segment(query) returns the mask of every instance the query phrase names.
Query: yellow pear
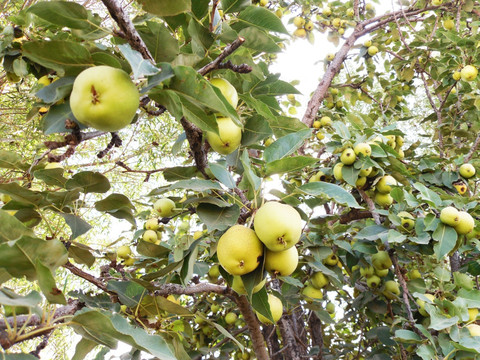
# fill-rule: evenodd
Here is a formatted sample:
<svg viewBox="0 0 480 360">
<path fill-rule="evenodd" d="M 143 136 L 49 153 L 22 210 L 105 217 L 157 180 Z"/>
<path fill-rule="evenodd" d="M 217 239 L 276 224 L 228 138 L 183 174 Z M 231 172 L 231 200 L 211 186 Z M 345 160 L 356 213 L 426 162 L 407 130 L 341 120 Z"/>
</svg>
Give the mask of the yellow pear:
<svg viewBox="0 0 480 360">
<path fill-rule="evenodd" d="M 267 249 L 265 253 L 265 269 L 271 273 L 281 276 L 288 276 L 292 274 L 295 270 L 298 264 L 298 251 L 295 246 L 283 251 L 274 252 Z"/>
<path fill-rule="evenodd" d="M 217 134 L 213 132 L 207 131 L 206 134 L 206 138 L 213 149 L 217 152 L 224 155 L 228 155 L 234 151 L 239 147 L 241 142 L 242 132 L 241 128 L 235 124 L 231 118 L 227 117 L 217 117 L 217 122 L 219 133 Z"/>
<path fill-rule="evenodd" d="M 247 291 L 245 287 L 242 279 L 241 276 L 234 276 L 233 279 L 232 285 L 232 289 L 236 292 L 241 295 L 247 294 Z M 253 288 L 252 293 L 255 293 L 261 290 L 265 284 L 266 283 L 266 279 L 264 279 L 261 281 Z"/>
<path fill-rule="evenodd" d="M 268 301 L 270 308 L 270 310 L 275 324 L 281 317 L 283 313 L 283 305 L 281 300 L 277 297 L 271 294 L 268 294 Z M 257 312 L 257 316 L 260 321 L 265 324 L 272 324 L 272 322 L 267 318 Z"/>
</svg>

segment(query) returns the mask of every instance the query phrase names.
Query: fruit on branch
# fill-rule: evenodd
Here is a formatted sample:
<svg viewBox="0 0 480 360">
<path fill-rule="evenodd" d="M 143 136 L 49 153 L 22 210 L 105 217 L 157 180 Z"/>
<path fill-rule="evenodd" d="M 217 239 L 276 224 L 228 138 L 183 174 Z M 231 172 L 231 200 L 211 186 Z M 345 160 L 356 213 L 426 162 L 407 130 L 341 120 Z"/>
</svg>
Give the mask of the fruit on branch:
<svg viewBox="0 0 480 360">
<path fill-rule="evenodd" d="M 242 135 L 242 129 L 234 123 L 232 119 L 228 117 L 219 117 L 216 119 L 218 127 L 218 135 L 214 132 L 208 131 L 206 133 L 206 138 L 210 145 L 216 152 L 224 155 L 228 155 L 234 151 L 240 146 Z"/>
<path fill-rule="evenodd" d="M 264 146 L 267 147 L 271 145 L 275 140 L 272 138 L 271 137 L 267 138 L 264 142 Z"/>
<path fill-rule="evenodd" d="M 321 290 L 316 288 L 310 284 L 308 285 L 302 289 L 302 294 L 308 298 L 309 299 L 321 299 L 323 298 L 323 294 Z"/>
<path fill-rule="evenodd" d="M 330 7 L 326 6 L 325 6 L 322 11 L 322 14 L 327 17 L 330 16 L 331 16 L 332 12 Z"/>
<path fill-rule="evenodd" d="M 260 6 L 263 7 L 267 6 L 268 4 L 268 0 L 260 0 L 259 3 Z"/>
<path fill-rule="evenodd" d="M 331 61 L 335 58 L 335 54 L 329 53 L 328 55 L 327 53 L 326 59 L 327 61 Z"/>
<path fill-rule="evenodd" d="M 440 213 L 440 221 L 445 224 L 454 227 L 458 224 L 459 220 L 459 211 L 455 208 L 451 206 L 450 206 L 443 208 Z"/>
<path fill-rule="evenodd" d="M 365 169 L 361 169 L 359 172 L 359 176 L 363 176 L 367 177 L 372 173 L 373 169 L 373 167 L 369 167 Z"/>
<path fill-rule="evenodd" d="M 459 169 L 459 172 L 462 177 L 467 178 L 467 179 L 472 177 L 475 175 L 476 171 L 473 165 L 469 163 L 464 163 L 466 164 L 462 164 Z"/>
<path fill-rule="evenodd" d="M 147 230 L 143 233 L 142 238 L 143 240 L 147 242 L 154 243 L 158 240 L 156 231 L 152 230 Z"/>
<path fill-rule="evenodd" d="M 375 274 L 380 277 L 380 278 L 385 277 L 388 275 L 389 271 L 389 269 L 381 270 L 380 270 L 376 268 L 375 269 Z"/>
<path fill-rule="evenodd" d="M 461 79 L 461 72 L 459 71 L 455 71 L 452 76 L 455 81 L 457 81 Z"/>
<path fill-rule="evenodd" d="M 441 5 L 443 2 L 443 0 L 432 0 L 432 5 L 437 6 Z"/>
<path fill-rule="evenodd" d="M 268 294 L 268 301 L 270 308 L 270 309 L 274 323 L 278 322 L 283 314 L 283 305 L 281 300 L 277 297 L 272 294 Z M 262 323 L 267 324 L 272 324 L 271 320 L 270 320 L 264 316 L 257 312 L 256 313 L 258 318 Z"/>
<path fill-rule="evenodd" d="M 5 194 L 0 194 L 0 201 L 1 201 L 5 204 L 9 202 L 10 200 L 11 202 L 11 197 L 9 195 Z"/>
<path fill-rule="evenodd" d="M 380 193 L 384 194 L 388 194 L 392 191 L 392 187 L 390 186 L 395 186 L 397 185 L 397 181 L 393 177 L 389 175 L 385 175 L 377 182 L 376 186 L 376 190 Z"/>
<path fill-rule="evenodd" d="M 303 28 L 299 28 L 294 31 L 293 35 L 300 38 L 305 38 L 307 35 L 307 33 L 305 29 Z M 296 114 L 292 114 L 290 111 L 290 114 L 294 115 Z M 291 107 L 290 109 L 292 109 Z"/>
<path fill-rule="evenodd" d="M 145 224 L 145 229 L 149 230 L 153 230 L 156 231 L 160 228 L 159 223 L 157 218 L 150 218 L 152 219 L 148 219 Z"/>
<path fill-rule="evenodd" d="M 216 87 L 220 90 L 222 94 L 227 100 L 233 108 L 236 108 L 238 104 L 238 94 L 235 88 L 231 83 L 226 80 L 222 78 L 214 78 L 210 80 L 211 85 L 212 85 Z"/>
<path fill-rule="evenodd" d="M 373 266 L 366 266 L 364 267 L 360 267 L 360 272 L 361 276 L 368 278 L 369 277 L 375 274 L 375 270 Z"/>
<path fill-rule="evenodd" d="M 458 234 L 463 235 L 470 233 L 473 229 L 475 225 L 474 219 L 473 218 L 468 212 L 460 211 L 458 213 L 458 220 L 457 224 L 455 224 L 454 228 Z"/>
<path fill-rule="evenodd" d="M 115 132 L 129 125 L 134 117 L 139 105 L 139 92 L 127 73 L 120 69 L 102 65 L 89 68 L 81 72 L 75 80 L 70 97 L 70 106 L 74 115 L 80 123 L 97 129 L 102 131 Z"/>
<path fill-rule="evenodd" d="M 304 29 L 307 31 L 312 31 L 314 27 L 314 23 L 311 21 L 309 21 L 305 24 Z"/>
<path fill-rule="evenodd" d="M 355 183 L 355 187 L 359 189 L 363 189 L 366 184 L 367 178 L 364 176 L 359 176 L 356 181 Z"/>
<path fill-rule="evenodd" d="M 411 230 L 414 228 L 415 224 L 414 218 L 410 213 L 403 211 L 397 213 L 401 220 L 401 226 L 406 230 Z"/>
<path fill-rule="evenodd" d="M 230 325 L 234 324 L 237 319 L 237 314 L 233 312 L 230 312 L 225 315 L 225 322 L 229 325 Z"/>
<path fill-rule="evenodd" d="M 234 276 L 233 279 L 232 286 L 231 286 L 234 291 L 241 295 L 243 295 L 247 294 L 247 291 L 245 287 L 242 279 L 241 276 Z M 261 290 L 264 286 L 266 282 L 266 279 L 264 279 L 257 284 L 256 284 L 252 290 L 252 293 L 256 293 Z"/>
<path fill-rule="evenodd" d="M 317 132 L 316 137 L 318 140 L 322 140 L 326 137 L 325 136 L 323 133 L 319 132 Z"/>
<path fill-rule="evenodd" d="M 376 288 L 380 285 L 381 281 L 380 277 L 377 276 L 377 275 L 373 275 L 367 278 L 367 286 L 371 288 Z"/>
<path fill-rule="evenodd" d="M 474 324 L 470 324 L 465 327 L 469 330 L 471 336 L 476 337 L 480 336 L 480 325 Z"/>
<path fill-rule="evenodd" d="M 340 161 L 345 165 L 350 165 L 354 163 L 356 159 L 355 151 L 353 149 L 349 148 L 346 148 L 342 153 L 340 157 Z"/>
<path fill-rule="evenodd" d="M 474 80 L 477 76 L 478 75 L 478 71 L 474 66 L 470 65 L 467 65 L 460 71 L 462 80 L 466 81 L 470 81 Z"/>
<path fill-rule="evenodd" d="M 324 126 L 330 126 L 332 125 L 332 121 L 330 117 L 326 116 L 323 116 L 320 120 L 322 128 Z"/>
<path fill-rule="evenodd" d="M 295 270 L 298 264 L 298 251 L 295 246 L 293 246 L 287 250 L 274 252 L 267 249 L 265 253 L 265 269 L 271 273 L 276 275 L 283 276 L 288 276 L 292 274 Z"/>
<path fill-rule="evenodd" d="M 445 30 L 452 30 L 455 26 L 455 24 L 453 20 L 451 19 L 446 19 L 445 21 L 444 19 L 443 26 Z"/>
<path fill-rule="evenodd" d="M 128 259 L 132 253 L 130 247 L 125 245 L 121 246 L 117 249 L 117 256 L 122 259 Z"/>
<path fill-rule="evenodd" d="M 375 195 L 374 200 L 376 204 L 382 207 L 386 207 L 392 205 L 393 201 L 393 200 L 392 196 L 388 193 L 384 194 L 385 193 L 376 192 Z"/>
<path fill-rule="evenodd" d="M 40 77 L 37 82 L 39 84 L 43 86 L 47 86 L 50 85 L 51 81 L 51 79 L 47 76 L 49 75 L 45 75 L 41 77 Z"/>
<path fill-rule="evenodd" d="M 271 251 L 281 251 L 289 249 L 299 241 L 302 229 L 302 221 L 299 213 L 291 205 L 282 204 L 278 202 L 270 201 L 261 206 L 257 211 L 254 218 L 254 226 L 255 232 L 263 244 Z"/>
<path fill-rule="evenodd" d="M 397 147 L 396 146 L 396 139 L 395 135 L 386 135 L 387 140 L 386 144 L 393 148 Z"/>
<path fill-rule="evenodd" d="M 372 41 L 370 40 L 366 40 L 368 41 L 365 41 L 363 45 L 367 48 L 370 48 L 368 47 L 372 46 Z"/>
<path fill-rule="evenodd" d="M 303 28 L 305 24 L 305 20 L 304 18 L 300 16 L 296 16 L 293 21 L 293 23 L 297 28 L 298 29 Z"/>
<path fill-rule="evenodd" d="M 385 282 L 385 287 L 382 293 L 387 299 L 393 300 L 400 295 L 400 290 L 399 285 L 396 281 L 392 280 L 390 280 Z"/>
<path fill-rule="evenodd" d="M 340 18 L 334 18 L 332 21 L 332 26 L 338 29 L 339 28 L 341 27 L 341 23 L 342 23 Z"/>
<path fill-rule="evenodd" d="M 411 270 L 408 274 L 409 279 L 412 280 L 417 279 L 422 277 L 422 276 L 419 270 L 418 269 L 415 269 Z"/>
<path fill-rule="evenodd" d="M 354 151 L 356 155 L 362 154 L 365 156 L 371 156 L 372 150 L 370 145 L 366 143 L 359 143 L 354 147 Z"/>
<path fill-rule="evenodd" d="M 326 175 L 321 171 L 318 171 L 317 173 L 310 177 L 309 182 L 324 181 L 328 180 L 327 179 Z"/>
<path fill-rule="evenodd" d="M 337 255 L 332 252 L 322 261 L 325 265 L 332 266 L 338 265 L 337 264 L 339 260 L 337 256 Z"/>
<path fill-rule="evenodd" d="M 60 168 L 58 169 L 63 169 L 63 167 L 60 163 L 56 162 L 51 162 L 47 163 L 44 169 L 55 169 Z"/>
<path fill-rule="evenodd" d="M 428 312 L 425 309 L 425 301 L 421 299 L 417 299 L 416 302 L 418 306 L 418 310 L 421 315 L 425 317 L 429 316 Z M 435 299 L 435 296 L 431 294 L 424 294 L 424 296 L 430 300 L 432 303 Z"/>
<path fill-rule="evenodd" d="M 349 17 L 353 17 L 355 15 L 354 10 L 355 9 L 350 8 L 348 9 L 347 10 L 346 15 Z"/>
<path fill-rule="evenodd" d="M 467 186 L 461 181 L 454 184 L 453 185 L 459 194 L 461 195 L 465 194 L 467 190 Z"/>
<path fill-rule="evenodd" d="M 321 271 L 314 273 L 310 281 L 312 286 L 318 289 L 320 289 L 328 285 L 329 284 L 329 280 Z"/>
<path fill-rule="evenodd" d="M 167 198 L 162 198 L 157 200 L 154 204 L 154 210 L 158 212 L 162 217 L 168 217 L 172 215 L 175 204 L 171 199 Z"/>
<path fill-rule="evenodd" d="M 330 314 L 334 314 L 335 312 L 335 305 L 333 303 L 329 302 L 330 303 L 327 303 L 326 307 L 326 311 Z"/>
<path fill-rule="evenodd" d="M 319 129 L 321 126 L 321 122 L 319 120 L 315 120 L 313 123 L 312 127 L 316 129 Z"/>
<path fill-rule="evenodd" d="M 209 268 L 208 273 L 207 273 L 210 279 L 217 280 L 220 275 L 219 265 L 216 264 Z"/>
<path fill-rule="evenodd" d="M 233 275 L 243 275 L 252 271 L 259 265 L 263 252 L 263 244 L 252 229 L 239 225 L 234 225 L 227 230 L 220 238 L 217 245 L 217 255 L 221 266 L 229 273 Z"/>
<path fill-rule="evenodd" d="M 373 46 L 368 47 L 368 50 L 367 51 L 369 55 L 373 57 L 373 56 L 377 54 L 379 50 L 378 49 L 376 46 L 372 45 Z"/>
<path fill-rule="evenodd" d="M 388 252 L 384 251 L 379 251 L 371 256 L 372 264 L 376 269 L 383 270 L 388 269 L 392 266 L 392 262 Z"/>
</svg>

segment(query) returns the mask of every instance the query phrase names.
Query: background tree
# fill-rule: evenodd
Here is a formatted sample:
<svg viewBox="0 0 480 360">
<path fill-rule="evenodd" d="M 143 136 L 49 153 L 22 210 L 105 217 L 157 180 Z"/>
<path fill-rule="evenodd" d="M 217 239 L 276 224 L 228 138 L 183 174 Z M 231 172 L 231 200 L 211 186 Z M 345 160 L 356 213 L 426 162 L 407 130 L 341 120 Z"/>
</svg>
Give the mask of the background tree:
<svg viewBox="0 0 480 360">
<path fill-rule="evenodd" d="M 159 359 L 241 358 L 274 359 L 475 359 L 480 357 L 478 310 L 480 306 L 478 224 L 477 149 L 480 142 L 477 89 L 479 4 L 471 0 L 402 1 L 385 14 L 375 14 L 375 6 L 362 0 L 346 1 L 145 0 L 129 3 L 98 1 L 3 2 L 0 50 L 3 61 L 1 110 L 0 190 L 2 205 L 0 212 L 0 341 L 3 359 L 66 358 L 73 345 L 64 338 L 77 333 L 73 359 L 102 358 L 121 341 L 132 349 L 121 358 L 139 359 L 150 354 Z M 79 74 L 97 65 L 124 70 L 139 90 L 139 106 L 130 126 L 106 127 L 104 116 L 86 127 L 72 87 Z M 325 70 L 300 119 L 291 116 L 298 106 L 295 87 L 269 71 L 269 66 L 290 40 L 289 31 L 322 47 L 317 39 L 327 39 L 339 47 L 325 59 Z M 87 92 L 95 103 L 104 101 L 101 85 L 123 97 L 124 92 L 112 76 L 100 82 L 97 74 Z M 114 125 L 127 113 L 130 97 L 112 106 Z M 275 232 L 273 244 L 295 244 L 286 254 L 265 238 Z M 301 232 L 300 241 L 288 234 Z M 248 256 L 234 262 L 242 251 Z"/>
</svg>

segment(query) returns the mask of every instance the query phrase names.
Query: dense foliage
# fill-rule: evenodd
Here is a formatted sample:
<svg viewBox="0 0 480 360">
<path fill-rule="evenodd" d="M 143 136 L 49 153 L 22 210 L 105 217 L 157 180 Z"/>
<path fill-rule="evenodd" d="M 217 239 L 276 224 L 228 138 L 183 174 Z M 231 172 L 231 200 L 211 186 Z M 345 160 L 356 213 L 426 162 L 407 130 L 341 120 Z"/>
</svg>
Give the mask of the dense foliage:
<svg viewBox="0 0 480 360">
<path fill-rule="evenodd" d="M 478 82 L 480 5 L 472 0 L 400 0 L 386 14 L 376 14 L 376 5 L 362 0 L 268 0 L 143 0 L 121 3 L 116 0 L 76 1 L 2 1 L 0 52 L 2 58 L 0 144 L 0 342 L 2 359 L 63 358 L 104 358 L 119 342 L 126 353 L 121 358 L 198 359 L 480 359 L 480 324 L 477 320 L 480 303 L 480 237 L 477 169 L 480 123 Z M 327 40 L 338 48 L 324 59 L 325 69 L 306 106 L 301 107 L 296 87 L 269 70 L 278 53 L 288 50 L 292 41 L 309 41 L 320 49 Z M 90 128 L 76 119 L 84 118 L 78 74 L 97 65 L 126 71 L 139 94 L 121 72 L 86 88 L 94 104 L 104 101 L 100 87 L 117 92 L 109 108 L 115 116 L 87 117 Z M 130 125 L 111 133 L 120 119 Z M 137 114 L 131 120 L 131 102 Z"/>
</svg>

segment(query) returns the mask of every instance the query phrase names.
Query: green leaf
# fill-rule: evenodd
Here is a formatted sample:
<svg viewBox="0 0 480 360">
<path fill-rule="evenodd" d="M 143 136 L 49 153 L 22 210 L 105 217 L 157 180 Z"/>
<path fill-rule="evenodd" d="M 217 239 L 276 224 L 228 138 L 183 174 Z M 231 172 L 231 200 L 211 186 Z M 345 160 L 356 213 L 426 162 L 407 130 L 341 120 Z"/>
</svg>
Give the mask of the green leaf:
<svg viewBox="0 0 480 360">
<path fill-rule="evenodd" d="M 332 199 L 338 203 L 346 205 L 352 208 L 362 208 L 355 199 L 352 194 L 347 191 L 341 187 L 337 185 L 325 182 L 313 182 L 302 185 L 298 189 L 298 190 L 313 196 L 325 196 Z"/>
<path fill-rule="evenodd" d="M 56 285 L 55 280 L 51 271 L 47 266 L 43 265 L 38 258 L 35 265 L 35 269 L 37 274 L 38 283 L 42 292 L 46 298 L 50 303 L 66 305 L 66 300 L 62 292 L 58 289 Z"/>
<path fill-rule="evenodd" d="M 261 179 L 256 175 L 251 166 L 251 164 L 249 156 L 247 151 L 243 151 L 241 156 L 240 159 L 244 169 L 243 176 L 244 174 L 244 179 L 246 179 L 250 185 L 253 191 L 257 191 L 259 188 L 261 184 Z"/>
<path fill-rule="evenodd" d="M 286 156 L 290 155 L 303 145 L 304 141 L 310 137 L 312 132 L 311 129 L 304 129 L 284 136 L 280 138 L 265 149 L 264 154 L 264 158 L 267 163 L 277 160 L 281 159 Z"/>
<path fill-rule="evenodd" d="M 194 267 L 197 261 L 197 258 L 199 250 L 198 244 L 197 242 L 193 244 L 192 243 L 193 248 L 184 259 L 182 267 L 180 271 L 180 278 L 184 286 L 188 285 L 188 284 L 192 278 L 194 273 Z"/>
<path fill-rule="evenodd" d="M 107 192 L 110 188 L 110 183 L 108 179 L 103 175 L 97 172 L 88 171 L 84 171 L 74 175 L 73 177 L 66 182 L 65 187 L 69 190 L 77 188 L 83 189 L 83 192 L 88 193 L 92 192 L 95 193 L 103 193 Z"/>
<path fill-rule="evenodd" d="M 390 244 L 395 243 L 403 243 L 407 238 L 407 236 L 395 230 L 391 229 L 388 232 L 388 238 L 387 236 L 388 241 Z"/>
<path fill-rule="evenodd" d="M 14 354 L 16 353 L 10 354 L 6 354 L 2 353 L 1 356 L 1 360 L 38 360 L 38 358 L 32 355 L 28 354 L 23 354 L 25 353 L 19 354 L 21 353 Z"/>
<path fill-rule="evenodd" d="M 67 69 L 71 69 L 78 73 L 85 68 L 93 65 L 93 61 L 87 48 L 79 43 L 75 42 L 56 40 L 45 41 L 30 41 L 23 44 L 23 55 L 35 62 L 47 68 L 55 70 L 61 75 L 63 75 Z"/>
<path fill-rule="evenodd" d="M 251 0 L 221 0 L 222 8 L 225 14 L 229 13 L 238 12 L 244 9 L 250 5 L 251 5 Z"/>
<path fill-rule="evenodd" d="M 0 304 L 4 305 L 13 306 L 21 306 L 28 307 L 32 308 L 38 305 L 42 302 L 42 298 L 40 294 L 36 291 L 32 291 L 28 294 L 24 296 L 19 295 L 8 289 L 4 288 L 0 288 Z"/>
<path fill-rule="evenodd" d="M 420 343 L 422 342 L 422 338 L 414 332 L 409 330 L 408 330 L 399 329 L 395 331 L 395 340 L 404 343 Z"/>
<path fill-rule="evenodd" d="M 213 174 L 222 184 L 231 189 L 235 188 L 237 186 L 236 185 L 235 181 L 228 170 L 224 166 L 217 164 L 209 164 L 209 168 L 210 170 Z"/>
<path fill-rule="evenodd" d="M 153 21 L 147 21 L 145 26 L 140 26 L 136 27 L 139 33 L 153 57 L 156 63 L 163 62 L 171 62 L 179 54 L 179 46 L 177 41 L 163 24 Z"/>
<path fill-rule="evenodd" d="M 37 170 L 33 172 L 34 177 L 38 179 L 43 181 L 46 184 L 52 186 L 60 187 L 64 187 L 64 185 L 67 180 L 67 179 L 63 177 L 64 170 L 59 168 L 55 168 L 53 169 L 43 169 Z"/>
<path fill-rule="evenodd" d="M 196 166 L 176 166 L 178 167 L 174 167 L 168 168 L 163 171 L 163 175 L 166 181 L 171 182 L 179 180 L 185 180 L 190 179 L 194 177 L 198 174 L 198 170 Z"/>
<path fill-rule="evenodd" d="M 469 307 L 474 308 L 480 308 L 480 290 L 468 290 L 461 288 L 458 292 L 457 297 L 460 297 L 465 299 L 468 300 L 469 306 Z"/>
<path fill-rule="evenodd" d="M 173 184 L 168 187 L 168 191 L 178 189 L 188 189 L 192 191 L 202 192 L 208 190 L 222 190 L 222 188 L 217 182 L 210 180 L 193 179 L 191 180 L 181 180 Z"/>
<path fill-rule="evenodd" d="M 84 220 L 78 216 L 76 215 L 64 213 L 59 213 L 65 220 L 67 224 L 70 228 L 72 232 L 72 234 L 70 240 L 73 240 L 89 231 L 91 229 L 91 225 L 89 224 Z"/>
<path fill-rule="evenodd" d="M 84 338 L 82 338 L 77 344 L 75 350 L 74 357 L 73 355 L 72 360 L 81 360 L 85 359 L 90 352 L 97 346 L 97 343 L 91 340 Z"/>
<path fill-rule="evenodd" d="M 342 175 L 345 181 L 350 185 L 355 187 L 356 182 L 358 178 L 358 175 L 361 169 L 357 169 L 353 166 L 348 166 L 346 165 L 342 167 L 341 172 L 342 170 Z"/>
<path fill-rule="evenodd" d="M 310 166 L 318 162 L 318 159 L 316 158 L 305 156 L 297 156 L 295 157 L 289 157 L 267 163 L 266 167 L 266 171 L 265 175 L 269 176 L 273 174 L 286 173 L 294 172 L 302 169 L 308 166 Z"/>
<path fill-rule="evenodd" d="M 425 305 L 425 309 L 430 315 L 430 323 L 429 328 L 439 331 L 450 327 L 456 324 L 459 320 L 458 316 L 448 317 L 443 315 L 441 310 L 435 306 L 427 303 Z"/>
<path fill-rule="evenodd" d="M 248 26 L 255 26 L 268 31 L 278 32 L 280 33 L 289 34 L 287 30 L 284 26 L 281 20 L 271 11 L 262 7 L 253 6 L 249 6 L 242 11 L 241 11 L 237 19 L 244 24 Z"/>
<path fill-rule="evenodd" d="M 160 70 L 149 61 L 144 59 L 141 54 L 137 51 L 131 48 L 130 44 L 122 44 L 117 46 L 129 63 L 134 75 L 135 80 L 146 76 L 153 75 L 157 74 Z"/>
<path fill-rule="evenodd" d="M 169 248 L 159 245 L 148 242 L 142 240 L 138 242 L 137 248 L 137 252 L 142 255 L 144 256 L 156 258 L 161 258 L 170 253 L 172 251 Z"/>
<path fill-rule="evenodd" d="M 41 192 L 36 191 L 32 191 L 21 186 L 16 182 L 0 184 L 0 193 L 6 194 L 10 196 L 14 200 L 20 203 L 26 204 L 30 204 L 36 206 L 40 205 L 44 198 Z"/>
<path fill-rule="evenodd" d="M 422 360 L 432 360 L 436 358 L 436 355 L 435 350 L 431 345 L 423 344 L 419 346 L 416 351 L 416 354 L 422 358 Z"/>
<path fill-rule="evenodd" d="M 260 116 L 256 115 L 247 119 L 247 121 L 244 126 L 244 130 L 242 134 L 242 146 L 247 146 L 260 143 L 260 141 L 272 135 L 274 133 L 270 127 L 268 122 Z"/>
<path fill-rule="evenodd" d="M 129 307 L 135 307 L 147 293 L 147 289 L 139 284 L 131 281 L 120 281 L 110 280 L 107 284 L 107 290 L 111 291 L 118 295 L 118 297 L 121 303 Z"/>
<path fill-rule="evenodd" d="M 139 2 L 142 6 L 144 11 L 148 12 L 155 15 L 162 16 L 172 16 L 191 11 L 191 0 L 164 0 L 160 1 L 156 0 L 139 0 Z"/>
<path fill-rule="evenodd" d="M 215 205 L 207 203 L 200 203 L 197 208 L 197 214 L 202 222 L 207 225 L 208 231 L 217 230 L 224 230 L 231 226 L 235 225 L 237 221 L 240 214 L 240 210 L 239 206 L 235 204 L 229 207 L 219 207 Z"/>
<path fill-rule="evenodd" d="M 22 157 L 16 153 L 4 150 L 0 150 L 0 168 L 12 169 L 14 170 L 18 169 L 23 170 L 23 171 L 28 169 L 29 165 L 25 163 Z"/>
<path fill-rule="evenodd" d="M 309 129 L 304 123 L 299 120 L 295 118 L 286 117 L 278 116 L 273 117 L 268 117 L 266 118 L 268 122 L 276 137 L 280 138 L 290 133 L 299 131 L 300 130 Z"/>
<path fill-rule="evenodd" d="M 348 129 L 344 123 L 339 121 L 335 121 L 332 126 L 335 130 L 335 133 L 341 137 L 345 140 L 350 140 L 351 136 L 351 135 Z"/>
<path fill-rule="evenodd" d="M 174 355 L 163 338 L 157 335 L 151 335 L 141 328 L 132 326 L 122 316 L 94 310 L 86 309 L 77 313 L 71 320 L 72 325 L 78 333 L 101 344 L 110 344 L 108 346 L 120 341 L 165 360 L 176 360 Z"/>
<path fill-rule="evenodd" d="M 59 101 L 67 97 L 71 92 L 75 78 L 76 77 L 71 76 L 69 77 L 63 77 L 44 87 L 35 93 L 35 96 L 47 104 L 54 104 Z"/>
<path fill-rule="evenodd" d="M 439 195 L 433 191 L 429 189 L 424 185 L 421 183 L 416 182 L 413 186 L 420 192 L 420 196 L 417 196 L 420 198 L 424 200 L 437 207 L 441 207 L 442 203 L 442 201 Z"/>
<path fill-rule="evenodd" d="M 20 239 L 22 236 L 27 235 L 33 236 L 33 231 L 25 226 L 24 224 L 15 217 L 11 215 L 6 211 L 0 209 L 0 243 Z"/>
<path fill-rule="evenodd" d="M 52 1 L 50 2 L 42 2 L 34 4 L 27 9 L 27 12 L 32 13 L 46 21 L 59 26 L 60 27 L 68 27 L 74 29 L 88 29 L 92 27 L 92 25 L 89 20 L 88 11 L 81 5 L 73 2 L 57 1 Z"/>
<path fill-rule="evenodd" d="M 434 246 L 434 251 L 436 256 L 438 260 L 442 259 L 442 258 L 455 248 L 458 236 L 454 228 L 449 226 L 442 223 L 439 223 L 436 229 L 432 235 L 432 238 L 437 242 Z"/>
<path fill-rule="evenodd" d="M 87 248 L 85 245 L 74 243 L 69 246 L 68 251 L 69 257 L 73 259 L 76 263 L 88 265 L 86 266 L 91 267 L 94 263 L 96 259 Z"/>
<path fill-rule="evenodd" d="M 387 236 L 389 230 L 386 227 L 378 225 L 372 225 L 364 228 L 357 233 L 356 238 L 360 239 L 371 240 L 376 240 Z"/>
<path fill-rule="evenodd" d="M 273 39 L 269 36 L 262 30 L 254 27 L 248 27 L 240 31 L 238 35 L 246 40 L 243 45 L 247 48 L 252 49 L 258 51 L 263 51 L 273 53 L 282 51 L 281 49 Z"/>
<path fill-rule="evenodd" d="M 264 286 L 261 290 L 256 293 L 252 295 L 252 305 L 253 309 L 268 319 L 273 323 L 274 322 L 268 301 L 268 295 L 265 287 Z"/>
<path fill-rule="evenodd" d="M 79 122 L 74 116 L 71 110 L 70 105 L 68 100 L 67 102 L 57 105 L 50 107 L 48 112 L 42 119 L 42 128 L 45 135 L 56 133 L 66 133 L 71 132 L 71 129 L 66 129 L 65 124 L 65 120 L 71 120 L 78 124 L 81 130 L 87 127 Z"/>
<path fill-rule="evenodd" d="M 102 200 L 95 203 L 95 209 L 98 211 L 105 212 L 116 218 L 120 219 L 124 219 L 128 221 L 135 226 L 135 218 L 133 212 L 135 208 L 129 199 L 129 198 L 122 194 L 113 193 L 108 196 L 108 197 Z"/>
</svg>

